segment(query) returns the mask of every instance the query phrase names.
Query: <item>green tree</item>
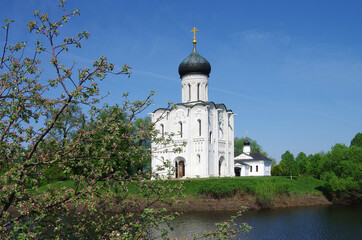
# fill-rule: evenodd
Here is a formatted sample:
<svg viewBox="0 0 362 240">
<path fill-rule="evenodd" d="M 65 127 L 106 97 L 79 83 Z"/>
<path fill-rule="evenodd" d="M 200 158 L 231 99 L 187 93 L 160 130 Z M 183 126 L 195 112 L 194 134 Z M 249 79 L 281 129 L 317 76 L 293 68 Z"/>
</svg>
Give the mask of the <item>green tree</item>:
<svg viewBox="0 0 362 240">
<path fill-rule="evenodd" d="M 271 171 L 271 175 L 274 176 L 282 176 L 283 174 L 283 165 L 284 164 L 280 163 L 279 164 L 272 166 Z"/>
<path fill-rule="evenodd" d="M 357 146 L 362 147 L 362 133 L 357 133 L 353 139 L 352 138 L 350 146 Z"/>
<path fill-rule="evenodd" d="M 296 160 L 296 161 L 298 168 L 298 173 L 302 175 L 305 175 L 307 172 L 309 162 L 308 159 L 307 155 L 303 152 L 301 152 L 297 155 Z"/>
<path fill-rule="evenodd" d="M 297 164 L 294 158 L 293 154 L 288 151 L 286 151 L 281 157 L 281 162 L 283 165 L 283 174 L 285 175 L 289 175 L 292 180 L 292 175 L 296 175 L 297 171 Z"/>
<path fill-rule="evenodd" d="M 150 117 L 147 116 L 147 117 L 135 119 L 134 126 L 137 131 L 148 131 L 152 129 L 153 125 Z M 144 153 L 135 166 L 138 172 L 139 171 L 150 171 L 151 169 L 151 157 L 148 155 L 145 155 Z M 143 147 L 144 151 L 151 151 L 151 138 L 146 138 L 142 139 L 139 139 L 138 144 L 138 145 Z"/>
<path fill-rule="evenodd" d="M 360 201 L 362 198 L 362 180 L 359 178 L 362 174 L 362 148 L 358 146 L 354 145 L 348 147 L 342 144 L 335 144 L 332 148 L 328 153 L 324 155 L 323 160 L 321 166 L 321 178 L 327 182 L 325 186 L 328 191 L 329 197 L 334 201 L 344 202 L 349 201 Z"/>
<path fill-rule="evenodd" d="M 80 106 L 73 103 L 68 105 L 68 106 L 59 116 L 53 127 L 50 131 L 48 137 L 53 138 L 58 141 L 61 142 L 63 147 L 68 142 L 74 139 L 76 133 L 79 128 L 84 128 L 85 122 L 85 115 L 83 114 Z M 56 107 L 55 111 L 46 113 L 47 121 L 51 120 L 59 111 L 60 109 Z"/>
<path fill-rule="evenodd" d="M 107 119 L 99 119 L 102 113 L 97 107 L 102 97 L 99 93 L 99 82 L 106 78 L 109 73 L 129 75 L 129 68 L 126 64 L 120 72 L 114 72 L 115 67 L 104 56 L 93 62 L 92 66 L 74 70 L 75 62 L 68 65 L 61 61 L 72 47 L 81 47 L 81 42 L 89 36 L 88 31 L 59 40 L 61 28 L 69 22 L 72 17 L 79 14 L 78 10 L 68 12 L 64 7 L 64 1 L 60 1 L 60 7 L 65 14 L 57 20 L 52 20 L 48 14 L 35 10 L 35 20 L 28 23 L 28 30 L 39 37 L 35 44 L 35 51 L 29 58 L 25 55 L 32 50 L 25 49 L 29 44 L 21 42 L 11 46 L 8 42 L 11 20 L 6 20 L 5 31 L 5 40 L 0 65 L 0 200 L 0 239 L 7 239 L 72 238 L 79 239 L 100 238 L 109 239 L 125 236 L 130 239 L 147 238 L 149 228 L 158 228 L 160 223 L 175 215 L 155 206 L 157 202 L 171 203 L 173 193 L 182 191 L 182 182 L 172 185 L 158 181 L 143 181 L 151 177 L 151 173 L 128 175 L 122 170 L 114 167 L 115 163 L 132 162 L 138 156 L 149 157 L 149 153 L 145 151 L 139 139 L 152 139 L 156 134 L 155 130 L 136 131 L 133 124 L 135 117 L 152 103 L 150 99 L 151 95 L 142 101 L 130 102 L 126 100 L 121 108 L 114 108 L 115 114 L 107 115 Z M 90 108 L 88 123 L 92 123 L 92 128 L 75 128 L 67 121 L 73 105 L 76 109 L 79 104 L 87 104 Z M 50 186 L 42 186 L 50 169 L 56 169 L 64 174 L 69 181 Z M 130 185 L 140 191 L 141 201 L 128 201 Z M 44 65 L 55 74 L 49 77 L 41 77 Z M 111 216 L 105 214 L 105 211 L 117 207 L 119 213 Z M 49 57 L 50 66 L 46 66 L 37 58 L 41 52 L 43 60 Z M 129 144 L 126 151 L 117 151 L 123 148 L 125 143 Z M 138 213 L 131 213 L 131 209 L 137 209 Z"/>
<path fill-rule="evenodd" d="M 321 167 L 324 153 L 318 153 L 316 154 L 312 154 L 308 156 L 309 162 L 308 168 L 307 171 L 308 175 L 312 176 L 319 179 L 321 174 Z"/>
<path fill-rule="evenodd" d="M 113 171 L 121 171 L 124 177 L 130 177 L 144 170 L 150 170 L 151 158 L 151 140 L 155 132 L 153 129 L 153 124 L 149 117 L 143 119 L 141 118 L 136 119 L 135 116 L 127 114 L 127 109 L 132 104 L 125 102 L 126 103 L 122 106 L 117 105 L 111 106 L 106 105 L 94 112 L 84 128 L 85 131 L 89 131 L 92 129 L 98 129 L 102 128 L 103 129 L 93 136 L 93 139 L 98 141 L 91 150 L 90 154 L 97 152 L 99 156 L 111 154 L 108 161 L 112 164 Z M 104 136 L 108 136 L 113 134 L 113 138 L 109 139 L 109 143 L 106 147 L 101 140 Z M 125 137 L 129 134 L 136 136 L 138 132 L 144 132 L 143 138 Z M 83 134 L 83 131 L 78 131 L 79 134 Z"/>
</svg>

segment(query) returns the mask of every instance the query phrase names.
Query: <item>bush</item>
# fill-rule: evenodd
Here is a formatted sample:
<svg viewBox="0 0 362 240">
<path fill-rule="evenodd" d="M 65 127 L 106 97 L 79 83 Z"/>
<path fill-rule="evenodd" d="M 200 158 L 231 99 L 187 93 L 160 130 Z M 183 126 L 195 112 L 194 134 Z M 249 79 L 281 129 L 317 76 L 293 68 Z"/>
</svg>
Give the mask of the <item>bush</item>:
<svg viewBox="0 0 362 240">
<path fill-rule="evenodd" d="M 262 207 L 266 208 L 270 208 L 274 206 L 274 201 L 275 195 L 273 189 L 274 188 L 272 184 L 268 183 L 264 182 L 266 183 L 258 184 L 256 189 L 257 199 L 258 204 Z"/>
<path fill-rule="evenodd" d="M 47 184 L 56 181 L 63 181 L 67 179 L 67 175 L 64 173 L 62 169 L 57 166 L 52 166 L 44 170 L 44 174 L 45 180 L 44 184 Z M 42 181 L 41 183 L 43 183 Z"/>
<path fill-rule="evenodd" d="M 281 183 L 279 184 L 275 184 L 273 185 L 274 191 L 277 195 L 282 196 L 284 195 L 289 196 L 290 194 L 289 185 L 286 183 Z"/>
<path fill-rule="evenodd" d="M 198 193 L 207 196 L 217 199 L 225 198 L 234 196 L 236 193 L 240 188 L 236 182 L 234 181 L 206 181 L 201 183 L 198 189 Z"/>
<path fill-rule="evenodd" d="M 334 172 L 326 172 L 321 175 L 322 179 L 326 181 L 324 188 L 325 192 L 325 193 L 329 199 L 335 202 L 344 202 L 352 200 L 358 200 L 360 197 L 360 184 L 351 177 L 343 178 L 338 178 Z"/>
</svg>

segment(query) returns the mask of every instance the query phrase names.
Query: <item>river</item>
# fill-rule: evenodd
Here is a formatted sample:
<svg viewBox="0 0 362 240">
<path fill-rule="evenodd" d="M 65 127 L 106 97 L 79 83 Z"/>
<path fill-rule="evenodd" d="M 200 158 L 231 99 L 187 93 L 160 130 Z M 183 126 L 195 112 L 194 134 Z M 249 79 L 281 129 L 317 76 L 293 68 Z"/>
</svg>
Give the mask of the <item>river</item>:
<svg viewBox="0 0 362 240">
<path fill-rule="evenodd" d="M 254 228 L 250 232 L 239 234 L 236 239 L 254 240 L 273 239 L 283 240 L 288 239 L 334 240 L 351 239 L 353 240 L 362 239 L 362 205 L 353 205 L 351 206 L 324 206 L 302 207 L 278 209 L 249 211 L 244 213 L 242 217 L 237 219 L 236 222 L 246 222 Z M 227 220 L 231 215 L 235 214 L 235 211 L 210 211 L 206 212 L 200 212 L 186 213 L 172 222 L 172 226 L 174 229 L 171 233 L 171 237 L 191 236 L 192 233 L 201 232 L 204 230 L 213 230 L 215 223 Z"/>
</svg>

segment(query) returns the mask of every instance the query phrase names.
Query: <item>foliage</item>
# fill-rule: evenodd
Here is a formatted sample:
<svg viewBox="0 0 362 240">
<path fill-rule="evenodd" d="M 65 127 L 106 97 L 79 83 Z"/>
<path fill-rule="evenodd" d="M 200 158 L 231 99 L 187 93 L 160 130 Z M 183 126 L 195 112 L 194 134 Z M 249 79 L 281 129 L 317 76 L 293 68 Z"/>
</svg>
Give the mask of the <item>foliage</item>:
<svg viewBox="0 0 362 240">
<path fill-rule="evenodd" d="M 321 165 L 323 157 L 323 153 L 316 153 L 316 154 L 308 156 L 309 162 L 309 166 L 307 171 L 308 173 L 308 175 L 313 176 L 317 178 L 320 178 L 321 172 Z"/>
<path fill-rule="evenodd" d="M 21 42 L 12 46 L 8 44 L 9 31 L 12 20 L 5 20 L 5 41 L 0 66 L 0 239 L 150 239 L 150 229 L 160 229 L 161 236 L 151 236 L 165 238 L 167 233 L 162 226 L 177 215 L 161 207 L 166 204 L 171 205 L 178 199 L 182 198 L 183 181 L 171 182 L 169 178 L 161 181 L 149 171 L 151 153 L 150 140 L 161 143 L 166 139 L 159 138 L 149 118 L 137 119 L 138 114 L 145 110 L 151 103 L 152 93 L 143 100 L 130 102 L 124 93 L 125 101 L 120 105 L 99 107 L 102 99 L 98 84 L 110 74 L 130 75 L 130 68 L 125 64 L 119 72 L 114 72 L 115 66 L 107 61 L 107 57 L 101 57 L 90 67 L 75 69 L 75 62 L 69 64 L 64 56 L 73 47 L 81 48 L 81 42 L 89 37 L 89 33 L 85 31 L 74 36 L 60 39 L 62 26 L 74 16 L 80 14 L 78 10 L 68 12 L 64 7 L 65 1 L 61 0 L 59 5 L 64 14 L 60 19 L 53 21 L 48 14 L 38 11 L 34 11 L 35 20 L 28 23 L 28 30 L 41 38 L 37 40 L 31 57 L 24 56 L 31 51 L 26 43 Z M 230 221 L 219 225 L 218 231 L 203 234 L 204 236 L 224 239 L 237 233 Z M 49 77 L 43 75 L 43 64 L 38 55 L 42 53 L 42 59 L 49 58 L 50 68 L 54 75 Z M 83 106 L 89 109 L 88 114 L 83 114 Z M 248 226 L 244 224 L 241 231 L 248 231 Z M 167 139 L 167 145 L 172 140 Z"/>
<path fill-rule="evenodd" d="M 280 163 L 279 164 L 272 166 L 271 171 L 271 175 L 274 176 L 282 176 L 283 174 L 283 165 L 284 164 Z"/>
<path fill-rule="evenodd" d="M 362 133 L 357 133 L 353 139 L 352 138 L 350 146 L 353 146 L 362 147 Z"/>
<path fill-rule="evenodd" d="M 271 184 L 267 182 L 264 183 L 257 186 L 259 187 L 256 188 L 257 200 L 258 204 L 263 207 L 268 208 L 273 206 L 274 204 L 274 192 Z"/>
<path fill-rule="evenodd" d="M 60 39 L 60 30 L 72 17 L 79 14 L 78 10 L 68 12 L 61 0 L 60 7 L 65 15 L 54 21 L 45 13 L 34 11 L 35 20 L 28 23 L 28 30 L 41 38 L 36 41 L 34 51 L 30 58 L 26 54 L 32 51 L 28 44 L 21 42 L 12 46 L 8 44 L 9 31 L 12 20 L 6 20 L 5 31 L 5 41 L 0 66 L 0 168 L 0 239 L 54 238 L 63 239 L 87 239 L 92 238 L 121 239 L 148 238 L 148 229 L 157 227 L 174 216 L 164 209 L 155 207 L 155 203 L 162 202 L 171 204 L 178 193 L 182 192 L 182 181 L 166 188 L 158 181 L 147 181 L 152 175 L 148 172 L 136 171 L 138 162 L 150 158 L 150 150 L 145 150 L 143 139 L 153 139 L 157 134 L 149 124 L 136 129 L 133 123 L 137 115 L 152 103 L 150 99 L 152 93 L 142 101 L 131 102 L 126 99 L 122 106 L 105 107 L 105 110 L 97 107 L 102 98 L 98 84 L 110 74 L 130 75 L 130 68 L 126 65 L 118 72 L 114 72 L 115 66 L 107 61 L 107 57 L 101 57 L 90 67 L 75 69 L 75 62 L 69 64 L 64 56 L 74 47 L 80 48 L 82 40 L 89 38 L 89 33 L 85 31 L 74 36 Z M 134 184 L 142 196 L 142 201 L 132 201 L 129 194 L 129 183 Z M 54 76 L 43 76 L 43 62 L 37 57 L 42 53 L 42 59 L 50 58 L 47 70 L 53 70 Z M 56 187 L 42 183 L 65 179 L 73 184 Z M 90 109 L 87 118 L 80 113 L 79 104 L 84 104 Z M 124 166 L 135 166 L 132 171 Z M 105 213 L 110 210 L 115 211 L 112 215 Z"/>
<path fill-rule="evenodd" d="M 323 186 L 326 182 L 308 177 L 294 177 L 292 181 L 289 177 L 238 177 L 236 178 L 223 178 L 201 179 L 195 179 L 185 183 L 185 195 L 192 195 L 194 196 L 199 195 L 203 197 L 210 197 L 215 199 L 228 198 L 244 193 L 254 195 L 256 196 L 258 201 L 262 207 L 268 207 L 272 206 L 266 201 L 272 201 L 269 203 L 273 203 L 273 199 L 276 197 L 288 196 L 292 194 L 303 195 L 308 194 L 317 195 L 322 193 L 317 189 Z"/>
<path fill-rule="evenodd" d="M 236 193 L 241 187 L 237 182 L 229 181 L 203 181 L 199 186 L 198 193 L 204 195 L 208 196 L 215 199 L 218 199 L 230 197 L 235 195 Z"/>
<path fill-rule="evenodd" d="M 303 175 L 305 175 L 307 172 L 309 162 L 308 159 L 307 155 L 303 152 L 301 152 L 297 155 L 296 159 L 297 169 L 298 174 Z"/>
<path fill-rule="evenodd" d="M 321 170 L 322 168 L 321 178 L 327 182 L 325 186 L 326 193 L 332 200 L 340 202 L 349 201 L 360 201 L 362 198 L 362 180 L 359 178 L 362 174 L 362 147 L 356 145 L 352 145 L 348 147 L 342 144 L 336 144 L 324 157 L 321 163 Z"/>
<path fill-rule="evenodd" d="M 63 148 L 67 141 L 76 139 L 75 133 L 81 128 L 84 128 L 85 122 L 85 116 L 82 112 L 81 106 L 72 103 L 68 105 L 68 106 L 58 117 L 57 121 L 55 122 L 53 127 L 48 134 L 48 138 L 54 138 L 57 142 L 61 142 Z M 56 108 L 55 111 L 45 113 L 47 120 L 45 121 L 50 121 L 59 112 L 60 108 Z"/>
<path fill-rule="evenodd" d="M 289 175 L 292 180 L 293 173 L 295 175 L 297 175 L 298 170 L 297 166 L 298 167 L 293 155 L 293 154 L 288 151 L 286 151 L 281 157 L 281 162 L 283 165 L 282 172 L 283 170 L 283 175 Z"/>
<path fill-rule="evenodd" d="M 85 125 L 83 130 L 78 131 L 78 134 L 85 134 L 82 132 L 92 131 L 92 129 L 100 129 L 97 133 L 93 135 L 92 140 L 96 143 L 85 153 L 92 155 L 96 153 L 100 159 L 106 157 L 109 164 L 111 164 L 113 171 L 118 171 L 125 177 L 129 177 L 134 175 L 143 173 L 143 168 L 150 165 L 151 154 L 150 141 L 156 133 L 153 129 L 153 124 L 149 121 L 144 121 L 141 119 L 135 119 L 136 113 L 129 114 L 127 108 L 133 108 L 132 104 L 125 100 L 123 106 L 116 105 L 112 106 L 106 105 L 99 109 L 95 108 L 89 120 Z M 145 106 L 149 104 L 145 102 L 138 111 L 142 111 Z M 106 135 L 106 145 L 102 142 Z M 79 166 L 74 166 L 74 168 L 79 170 Z M 135 137 L 140 134 L 143 136 Z"/>
<path fill-rule="evenodd" d="M 278 176 L 292 173 L 302 175 L 306 175 L 321 179 L 326 182 L 322 188 L 325 194 L 330 200 L 338 202 L 349 202 L 347 201 L 360 202 L 362 199 L 362 181 L 360 177 L 362 174 L 362 146 L 360 145 L 362 134 L 358 132 L 352 140 L 349 148 L 343 144 L 337 144 L 333 146 L 329 152 L 312 154 L 307 157 L 303 152 L 299 153 L 296 159 L 295 163 L 293 163 L 291 154 L 287 151 L 282 157 L 283 160 L 277 165 L 272 167 L 272 176 Z"/>
</svg>

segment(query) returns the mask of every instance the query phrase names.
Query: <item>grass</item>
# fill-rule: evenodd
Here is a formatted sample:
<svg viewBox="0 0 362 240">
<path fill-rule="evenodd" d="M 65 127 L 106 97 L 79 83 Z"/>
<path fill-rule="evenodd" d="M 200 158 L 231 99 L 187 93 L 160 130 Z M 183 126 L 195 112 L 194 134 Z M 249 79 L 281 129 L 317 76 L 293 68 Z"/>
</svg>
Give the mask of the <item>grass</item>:
<svg viewBox="0 0 362 240">
<path fill-rule="evenodd" d="M 310 195 L 319 196 L 324 194 L 319 190 L 326 182 L 310 177 L 292 177 L 294 178 L 279 176 L 269 176 L 267 177 L 246 177 L 212 178 L 189 179 L 184 182 L 184 194 L 197 199 L 204 198 L 211 198 L 215 199 L 228 198 L 232 197 L 238 194 L 245 194 L 255 196 L 259 204 L 265 207 L 272 206 L 276 197 L 281 197 L 293 195 Z M 41 190 L 46 191 L 47 188 L 54 189 L 63 187 L 74 188 L 74 183 L 71 181 L 63 181 L 41 187 Z M 142 195 L 136 185 L 128 183 L 129 197 L 141 197 Z M 181 181 L 179 180 L 173 180 L 169 181 L 160 181 L 161 184 L 166 184 L 169 186 L 175 185 Z"/>
<path fill-rule="evenodd" d="M 185 189 L 184 193 L 190 195 L 205 194 L 214 192 L 224 192 L 226 193 L 236 191 L 242 191 L 248 193 L 256 193 L 258 189 L 264 187 L 268 189 L 272 189 L 280 193 L 290 193 L 299 195 L 314 194 L 318 194 L 317 195 L 321 193 L 317 188 L 323 185 L 326 182 L 310 177 L 294 177 L 292 180 L 288 177 L 270 176 L 272 177 L 245 177 L 223 178 L 194 179 L 190 181 L 185 183 Z"/>
<path fill-rule="evenodd" d="M 293 195 L 322 195 L 322 192 L 318 189 L 325 184 L 325 182 L 311 177 L 295 177 L 291 179 L 288 177 L 237 177 L 233 178 L 221 178 L 199 179 L 193 179 L 185 183 L 185 189 L 184 194 L 196 197 L 205 197 L 217 199 L 233 197 L 237 194 L 246 194 L 256 196 L 257 201 L 260 206 L 267 207 L 273 206 L 276 197 L 283 197 Z"/>
</svg>

